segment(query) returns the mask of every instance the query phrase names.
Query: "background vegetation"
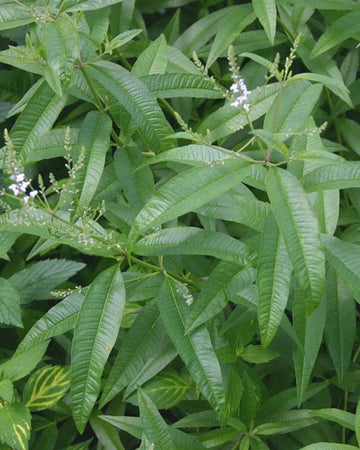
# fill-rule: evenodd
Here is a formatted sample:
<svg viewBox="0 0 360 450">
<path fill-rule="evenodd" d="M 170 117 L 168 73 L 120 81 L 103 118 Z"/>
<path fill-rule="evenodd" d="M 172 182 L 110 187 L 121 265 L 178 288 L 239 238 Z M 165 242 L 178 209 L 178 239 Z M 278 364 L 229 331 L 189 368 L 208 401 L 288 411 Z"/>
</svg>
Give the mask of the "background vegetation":
<svg viewBox="0 0 360 450">
<path fill-rule="evenodd" d="M 359 448 L 360 438 L 360 346 L 359 325 L 360 277 L 360 91 L 359 78 L 360 2 L 353 0 L 227 0 L 0 0 L 0 120 L 5 135 L 1 146 L 0 295 L 0 449 L 70 450 L 91 449 L 284 449 L 342 450 Z"/>
</svg>

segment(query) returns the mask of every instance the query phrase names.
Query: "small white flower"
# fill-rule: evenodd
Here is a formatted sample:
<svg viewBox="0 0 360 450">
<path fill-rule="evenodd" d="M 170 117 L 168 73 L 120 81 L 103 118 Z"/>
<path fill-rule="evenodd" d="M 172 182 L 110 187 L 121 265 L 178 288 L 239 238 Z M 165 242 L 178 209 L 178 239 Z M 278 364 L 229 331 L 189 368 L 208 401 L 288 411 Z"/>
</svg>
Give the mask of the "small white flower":
<svg viewBox="0 0 360 450">
<path fill-rule="evenodd" d="M 28 196 L 24 196 L 23 199 L 24 203 L 27 204 L 30 199 L 30 197 Z"/>
<path fill-rule="evenodd" d="M 31 198 L 35 198 L 38 193 L 38 190 L 34 189 L 36 190 L 31 191 L 29 194 L 29 195 Z"/>
<path fill-rule="evenodd" d="M 11 184 L 9 187 L 10 190 L 12 190 L 14 195 L 17 196 L 18 196 L 18 195 L 20 192 L 19 188 L 17 184 Z"/>
<path fill-rule="evenodd" d="M 234 75 L 233 78 L 234 81 L 230 89 L 234 94 L 241 94 L 236 96 L 235 100 L 231 103 L 231 106 L 236 108 L 241 106 L 244 110 L 244 111 L 248 112 L 250 108 L 250 103 L 248 103 L 250 93 L 251 93 L 247 88 L 246 84 L 243 78 L 239 77 L 236 75 Z"/>
<path fill-rule="evenodd" d="M 25 174 L 23 173 L 18 173 L 20 174 L 15 174 L 10 176 L 11 179 L 17 182 L 17 183 L 22 182 L 25 180 Z"/>
<path fill-rule="evenodd" d="M 18 185 L 20 186 L 18 186 L 21 192 L 26 192 L 27 187 L 30 185 L 30 181 L 23 181 Z"/>
</svg>

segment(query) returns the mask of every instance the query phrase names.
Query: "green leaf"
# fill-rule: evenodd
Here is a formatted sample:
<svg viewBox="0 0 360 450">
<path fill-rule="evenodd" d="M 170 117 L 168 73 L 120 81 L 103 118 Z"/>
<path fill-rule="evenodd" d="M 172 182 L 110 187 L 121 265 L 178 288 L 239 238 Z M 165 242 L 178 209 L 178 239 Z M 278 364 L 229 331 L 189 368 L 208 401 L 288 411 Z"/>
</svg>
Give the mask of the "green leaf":
<svg viewBox="0 0 360 450">
<path fill-rule="evenodd" d="M 306 313 L 310 314 L 318 305 L 322 298 L 324 290 L 325 266 L 325 258 L 320 239 L 319 224 L 317 219 L 311 209 L 309 201 L 299 181 L 288 172 L 282 169 L 269 169 L 267 181 L 268 194 L 273 208 L 273 212 L 286 246 L 287 251 L 293 266 L 296 278 L 305 296 Z"/>
<path fill-rule="evenodd" d="M 155 97 L 160 98 L 188 97 L 195 98 L 221 98 L 222 96 L 221 90 L 216 89 L 214 83 L 203 76 L 189 73 L 167 73 L 165 74 L 159 74 L 144 76 L 140 79 Z"/>
<path fill-rule="evenodd" d="M 353 188 L 360 187 L 360 163 L 357 161 L 350 161 L 352 162 L 340 163 L 334 164 L 334 165 L 319 167 L 306 174 L 303 178 L 302 182 L 306 191 L 310 192 L 322 190 Z"/>
<path fill-rule="evenodd" d="M 344 41 L 355 36 L 358 32 L 358 27 L 357 29 L 356 24 L 360 19 L 360 10 L 355 11 L 351 11 L 345 14 L 336 20 L 329 26 L 327 28 L 315 45 L 311 53 L 311 57 L 315 58 L 327 51 L 340 44 Z"/>
<path fill-rule="evenodd" d="M 276 31 L 276 5 L 275 0 L 252 0 L 252 4 L 256 15 L 264 29 L 269 40 L 272 45 L 274 44 L 275 35 Z"/>
<path fill-rule="evenodd" d="M 57 403 L 66 393 L 70 386 L 70 368 L 59 366 L 49 366 L 37 370 L 28 380 L 24 388 L 23 395 L 23 400 L 27 407 L 32 411 L 40 411 L 49 408 Z"/>
<path fill-rule="evenodd" d="M 4 401 L 9 403 L 13 403 L 14 399 L 14 387 L 13 383 L 9 380 L 0 380 L 0 399 Z"/>
<path fill-rule="evenodd" d="M 170 409 L 180 402 L 189 390 L 193 388 L 188 382 L 175 371 L 172 369 L 165 369 L 156 376 L 147 382 L 142 386 L 142 390 L 151 400 L 155 405 L 157 409 Z M 127 400 L 125 401 L 138 405 L 136 393 L 134 393 L 125 399 Z"/>
<path fill-rule="evenodd" d="M 160 320 L 159 313 L 156 303 L 151 302 L 141 311 L 125 337 L 116 358 L 104 388 L 103 394 L 101 400 L 101 406 L 108 402 L 133 380 L 137 377 L 148 360 L 155 351 L 160 342 L 164 341 L 165 337 L 165 330 Z"/>
<path fill-rule="evenodd" d="M 9 359 L 5 362 L 0 365 L 0 373 L 2 377 L 8 379 L 12 381 L 16 381 L 26 376 L 35 368 L 42 358 L 47 348 L 49 341 L 43 341 L 34 346 L 28 350 L 17 350 L 15 354 Z"/>
<path fill-rule="evenodd" d="M 337 122 L 338 123 L 338 127 L 343 138 L 346 144 L 352 148 L 360 156 L 360 125 L 352 119 L 344 118 L 339 118 Z"/>
<path fill-rule="evenodd" d="M 78 314 L 84 299 L 84 295 L 81 293 L 75 292 L 58 303 L 54 306 L 46 313 L 32 326 L 18 346 L 18 352 L 23 352 L 33 347 L 39 343 L 58 335 L 63 334 L 75 327 L 78 318 Z"/>
<path fill-rule="evenodd" d="M 163 323 L 173 343 L 181 358 L 184 362 L 190 374 L 207 400 L 220 415 L 224 414 L 225 395 L 220 365 L 211 342 L 209 333 L 206 327 L 202 326 L 198 328 L 192 333 L 185 335 L 185 328 L 187 319 L 189 312 L 189 307 L 185 302 L 183 297 L 187 292 L 183 285 L 170 279 L 166 279 L 158 295 L 158 305 Z"/>
<path fill-rule="evenodd" d="M 150 255 L 158 256 L 184 254 L 195 255 L 206 255 L 211 256 L 241 265 L 252 265 L 256 256 L 248 246 L 242 242 L 222 233 L 215 232 L 193 227 L 175 227 L 165 229 L 142 238 L 137 243 L 132 246 L 132 251 L 137 254 L 144 256 Z"/>
<path fill-rule="evenodd" d="M 322 235 L 322 242 L 326 249 L 326 253 L 328 262 L 336 271 L 339 277 L 348 287 L 352 291 L 356 298 L 360 299 L 360 267 L 358 262 L 360 257 L 360 246 L 342 241 L 339 239 L 332 236 Z"/>
<path fill-rule="evenodd" d="M 258 308 L 258 317 L 262 344 L 265 348 L 270 344 L 276 333 L 283 317 L 283 314 L 286 307 L 290 291 L 290 287 L 292 270 L 292 265 L 281 234 L 272 213 L 268 215 L 261 241 L 257 270 L 257 284 L 259 293 Z"/>
<path fill-rule="evenodd" d="M 238 353 L 238 356 L 247 362 L 255 364 L 266 363 L 280 356 L 280 354 L 274 350 L 262 348 L 260 345 L 247 345 L 244 350 Z"/>
<path fill-rule="evenodd" d="M 108 107 L 111 113 L 116 115 L 118 111 L 118 104 L 122 105 L 131 116 L 145 144 L 155 153 L 167 149 L 171 141 L 165 141 L 166 136 L 172 134 L 172 130 L 156 101 L 155 97 L 151 94 L 143 83 L 133 75 L 120 66 L 113 63 L 103 61 L 94 64 L 86 68 L 86 70 L 98 89 L 102 96 L 107 96 L 108 100 Z"/>
<path fill-rule="evenodd" d="M 9 1 L 2 1 L 0 11 L 0 30 L 5 30 L 20 27 L 35 21 L 36 20 L 35 16 L 24 6 L 26 5 L 19 4 L 15 1 L 7 0 Z"/>
<path fill-rule="evenodd" d="M 21 316 L 20 296 L 18 291 L 12 283 L 4 278 L 0 278 L 0 323 L 1 323 L 18 327 L 23 327 Z"/>
<path fill-rule="evenodd" d="M 355 431 L 355 414 L 342 410 L 335 408 L 322 408 L 324 409 L 311 410 L 311 415 L 325 419 L 336 423 L 350 430 Z"/>
<path fill-rule="evenodd" d="M 19 68 L 26 71 L 41 75 L 43 75 L 46 65 L 41 61 L 39 57 L 32 55 L 27 46 L 23 45 L 24 46 L 17 46 L 15 47 L 11 46 L 7 49 L 0 52 L 0 62 Z M 46 85 L 47 84 L 42 82 L 45 80 L 40 80 L 39 84 L 42 83 Z"/>
<path fill-rule="evenodd" d="M 20 299 L 22 303 L 28 303 L 36 299 L 51 298 L 50 292 L 57 286 L 70 278 L 86 266 L 85 264 L 62 259 L 54 259 L 52 260 L 46 260 L 33 263 L 24 269 L 19 271 L 10 277 L 10 281 L 16 286 L 19 286 Z"/>
<path fill-rule="evenodd" d="M 122 2 L 124 0 L 67 0 L 65 4 L 64 10 L 69 12 L 78 11 L 85 11 L 96 10 L 112 5 L 117 4 Z"/>
<path fill-rule="evenodd" d="M 152 400 L 145 394 L 143 390 L 139 388 L 138 391 L 138 399 L 141 421 L 145 435 L 154 447 L 160 450 L 167 450 L 175 447 L 167 424 L 161 416 Z"/>
<path fill-rule="evenodd" d="M 256 427 L 256 433 L 260 435 L 267 436 L 290 433 L 315 424 L 316 420 L 309 418 L 301 418 L 294 420 L 283 423 L 276 423 L 278 422 L 271 423 L 267 423 L 261 424 Z"/>
<path fill-rule="evenodd" d="M 79 134 L 78 141 L 77 161 L 82 147 L 85 149 L 83 162 L 81 167 L 78 171 L 76 177 L 76 187 L 79 191 L 79 198 L 77 207 L 77 211 L 80 216 L 87 207 L 88 207 L 96 191 L 104 168 L 106 154 L 110 145 L 110 135 L 112 128 L 112 120 L 106 115 L 95 111 L 88 113 L 82 123 Z"/>
<path fill-rule="evenodd" d="M 0 409 L 0 442 L 8 445 L 15 450 L 28 450 L 28 441 L 30 437 L 31 423 L 31 416 L 27 407 L 21 403 L 4 404 Z"/>
<path fill-rule="evenodd" d="M 210 68 L 213 64 L 222 54 L 242 31 L 255 20 L 256 17 L 251 4 L 244 4 L 234 9 L 233 13 L 224 17 L 218 27 L 216 35 L 210 49 L 206 65 L 206 68 Z"/>
<path fill-rule="evenodd" d="M 51 21 L 46 23 L 43 29 L 43 38 L 46 50 L 48 65 L 65 85 L 69 84 L 72 77 L 73 68 L 76 58 L 78 58 L 80 53 L 80 43 L 78 31 L 72 19 L 68 15 L 63 15 L 56 19 L 58 20 Z"/>
<path fill-rule="evenodd" d="M 220 262 L 210 274 L 209 277 L 196 300 L 191 307 L 191 311 L 189 319 L 186 325 L 186 332 L 188 333 L 209 320 L 223 309 L 232 298 L 232 296 L 248 285 L 252 284 L 255 278 L 255 270 L 252 268 L 245 268 L 241 269 L 240 267 L 228 262 Z"/>
<path fill-rule="evenodd" d="M 322 90 L 322 84 L 317 84 L 311 85 L 309 82 L 300 80 L 286 85 L 275 100 L 266 115 L 264 122 L 264 129 L 276 133 L 282 133 L 286 139 L 288 133 L 295 133 L 303 129 L 305 123 L 312 111 L 319 97 Z"/>
<path fill-rule="evenodd" d="M 194 23 L 178 38 L 174 44 L 174 46 L 180 50 L 186 55 L 191 55 L 193 51 L 197 51 L 203 47 L 217 32 L 218 28 L 223 21 L 226 23 L 226 18 L 231 17 L 239 8 L 242 9 L 243 5 L 239 6 L 226 7 L 207 15 Z"/>
<path fill-rule="evenodd" d="M 65 98 L 58 97 L 46 83 L 42 83 L 30 99 L 15 124 L 11 131 L 11 138 L 14 144 L 15 151 L 21 155 L 25 160 L 32 160 L 31 153 L 40 137 L 50 130 L 61 111 L 65 105 Z"/>
<path fill-rule="evenodd" d="M 266 218 L 271 208 L 269 203 L 257 200 L 257 198 L 252 196 L 246 197 L 238 194 L 234 191 L 230 191 L 207 203 L 196 211 L 208 217 L 230 221 L 246 225 L 248 227 L 261 232 L 264 230 Z"/>
<path fill-rule="evenodd" d="M 140 54 L 135 63 L 132 69 L 132 73 L 138 77 L 142 77 L 147 75 L 158 74 L 163 74 L 166 72 L 167 64 L 167 44 L 165 36 L 162 34 L 154 41 Z"/>
<path fill-rule="evenodd" d="M 331 358 L 335 367 L 338 378 L 341 382 L 349 367 L 355 338 L 356 328 L 356 312 L 354 300 L 351 295 L 336 275 L 335 269 L 328 270 L 326 281 L 327 312 L 325 329 L 327 345 Z"/>
<path fill-rule="evenodd" d="M 107 450 L 125 450 L 122 444 L 118 433 L 114 426 L 102 420 L 98 417 L 94 415 L 90 416 L 90 422 L 91 426 L 95 433 L 99 441 L 99 444 L 103 445 Z"/>
<path fill-rule="evenodd" d="M 118 264 L 100 273 L 89 287 L 79 314 L 72 345 L 72 364 L 71 387 L 72 406 L 74 419 L 79 432 L 83 432 L 99 393 L 102 373 L 110 352 L 115 343 L 120 326 L 125 300 L 125 293 L 124 286 Z"/>
<path fill-rule="evenodd" d="M 293 357 L 295 369 L 298 403 L 298 408 L 303 403 L 310 380 L 312 371 L 314 367 L 322 340 L 325 323 L 326 311 L 326 304 L 323 300 L 315 311 L 308 317 L 305 305 L 303 300 L 304 294 L 300 289 L 296 289 L 295 303 L 293 307 L 293 326 L 302 344 L 302 349 L 293 344 Z"/>
<path fill-rule="evenodd" d="M 337 443 L 317 442 L 319 443 L 311 444 L 301 448 L 300 450 L 355 450 L 359 448 L 351 445 Z"/>
<path fill-rule="evenodd" d="M 135 37 L 139 35 L 143 31 L 140 29 L 134 29 L 132 30 L 124 31 L 115 37 L 110 41 L 109 46 L 110 50 L 114 50 L 122 46 L 133 39 Z"/>
<path fill-rule="evenodd" d="M 133 223 L 129 236 L 129 241 L 133 242 L 144 232 L 174 218 L 178 217 L 190 211 L 193 211 L 222 194 L 242 181 L 242 176 L 248 172 L 249 168 L 249 163 L 242 161 L 229 161 L 224 161 L 214 166 L 195 167 L 187 170 L 177 175 L 160 188 L 156 194 L 148 202 L 140 212 Z"/>
</svg>

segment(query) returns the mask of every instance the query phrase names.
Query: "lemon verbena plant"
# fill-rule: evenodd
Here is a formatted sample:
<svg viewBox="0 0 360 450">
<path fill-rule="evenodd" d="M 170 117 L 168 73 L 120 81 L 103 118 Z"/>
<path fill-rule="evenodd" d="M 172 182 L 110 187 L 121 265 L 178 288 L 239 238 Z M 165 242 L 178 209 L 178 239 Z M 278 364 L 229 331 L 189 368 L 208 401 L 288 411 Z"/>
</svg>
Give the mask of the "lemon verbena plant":
<svg viewBox="0 0 360 450">
<path fill-rule="evenodd" d="M 360 89 L 359 78 L 360 0 L 0 0 L 0 353 L 0 450 L 112 450 L 116 449 L 333 450 L 358 449 L 360 444 L 360 309 Z"/>
</svg>

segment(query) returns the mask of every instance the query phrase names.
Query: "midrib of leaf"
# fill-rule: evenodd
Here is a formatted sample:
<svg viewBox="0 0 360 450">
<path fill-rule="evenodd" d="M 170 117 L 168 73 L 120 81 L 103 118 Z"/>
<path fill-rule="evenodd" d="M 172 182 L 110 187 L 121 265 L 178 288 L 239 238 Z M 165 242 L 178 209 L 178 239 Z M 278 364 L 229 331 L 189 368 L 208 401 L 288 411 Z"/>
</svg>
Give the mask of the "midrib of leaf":
<svg viewBox="0 0 360 450">
<path fill-rule="evenodd" d="M 212 384 L 206 373 L 203 369 L 202 363 L 201 362 L 198 357 L 197 353 L 190 335 L 189 337 L 188 335 L 188 340 L 190 343 L 192 348 L 200 367 L 201 367 L 201 371 L 203 375 L 206 380 L 209 387 L 210 387 L 212 392 L 215 399 L 217 398 L 216 392 L 212 389 Z M 184 331 L 185 329 L 185 323 L 183 319 L 183 316 L 177 302 L 176 294 L 174 295 L 172 284 L 168 282 L 174 302 L 175 302 L 176 308 L 182 324 Z"/>
</svg>

